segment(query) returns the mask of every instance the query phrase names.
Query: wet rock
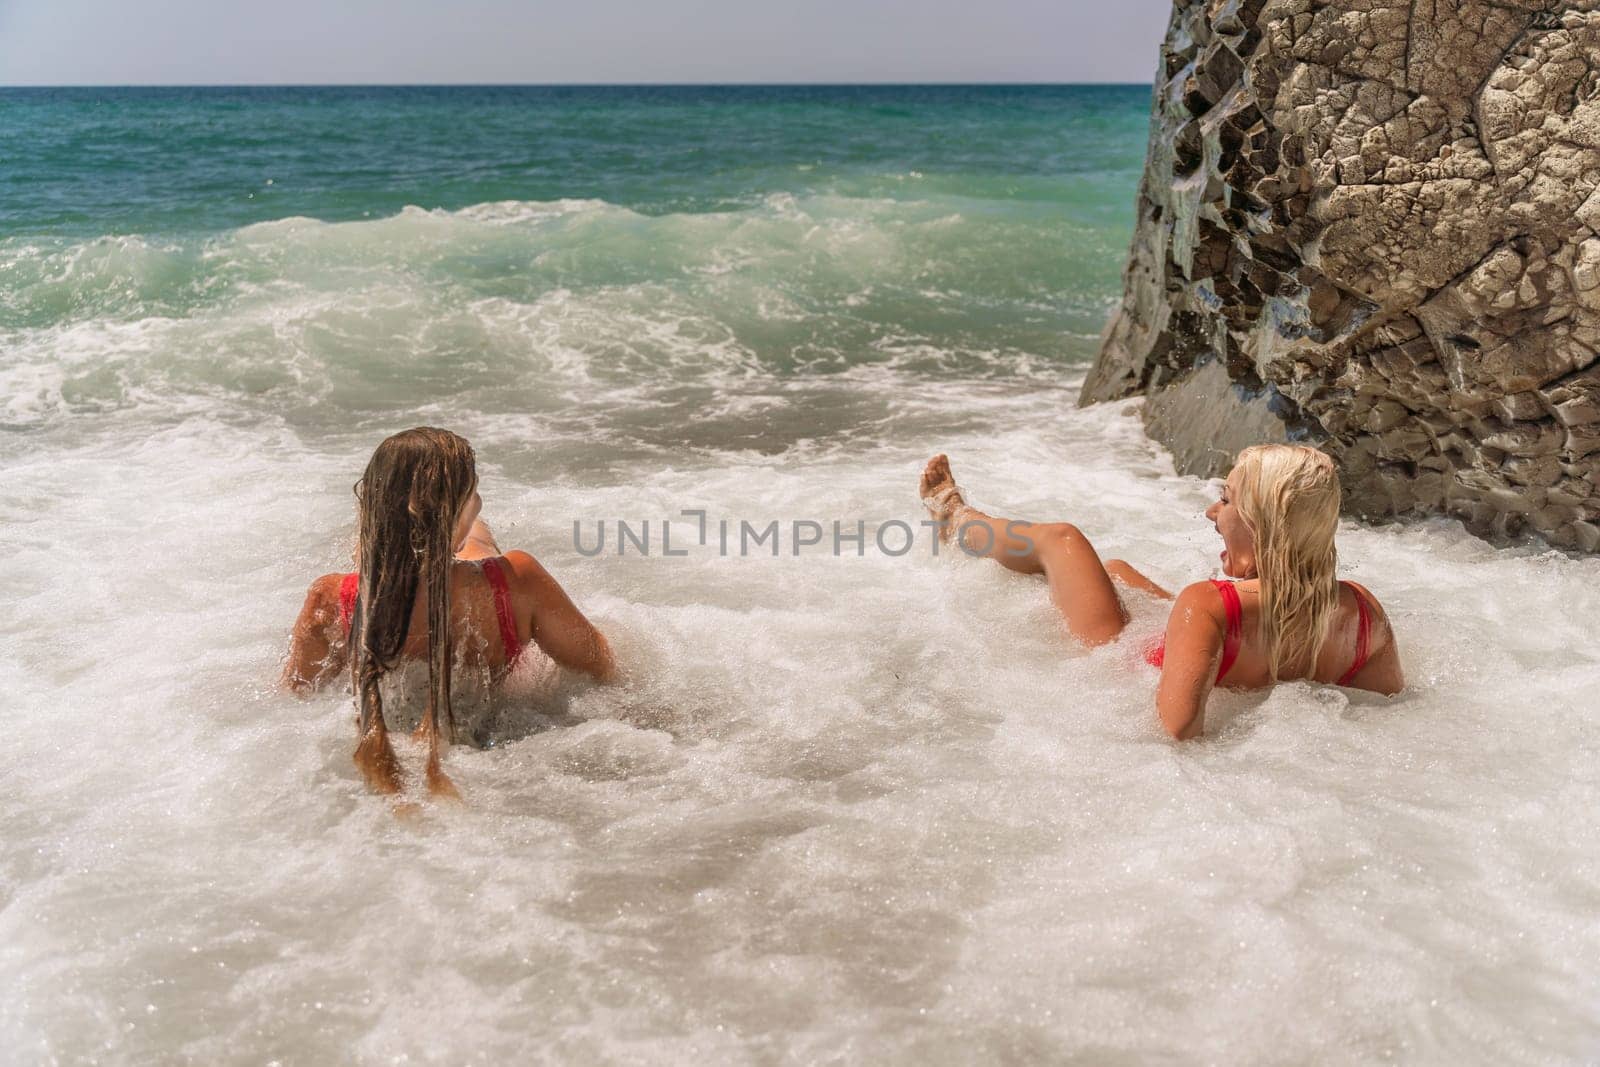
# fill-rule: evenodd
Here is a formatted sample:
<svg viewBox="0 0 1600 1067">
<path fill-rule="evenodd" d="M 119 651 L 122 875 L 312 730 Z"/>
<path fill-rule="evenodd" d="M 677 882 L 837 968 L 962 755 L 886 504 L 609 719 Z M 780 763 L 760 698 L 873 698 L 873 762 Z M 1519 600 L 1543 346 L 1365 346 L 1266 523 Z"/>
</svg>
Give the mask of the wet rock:
<svg viewBox="0 0 1600 1067">
<path fill-rule="evenodd" d="M 1171 448 L 1179 471 L 1207 478 L 1226 474 L 1236 453 L 1252 444 L 1290 441 L 1290 428 L 1273 406 L 1283 402 L 1270 387 L 1263 386 L 1253 390 L 1232 381 L 1221 363 L 1213 361 L 1151 395 L 1144 410 L 1147 427 L 1158 436 L 1176 442 Z"/>
<path fill-rule="evenodd" d="M 1241 441 L 1316 439 L 1341 462 L 1351 512 L 1375 517 L 1444 511 L 1488 537 L 1539 533 L 1557 545 L 1593 551 L 1600 517 L 1600 236 L 1600 1 L 1514 0 L 1176 0 L 1155 91 L 1152 134 L 1121 305 L 1109 323 L 1082 397 L 1085 403 L 1145 393 L 1148 431 L 1173 448 L 1183 469 L 1216 474 Z"/>
</svg>

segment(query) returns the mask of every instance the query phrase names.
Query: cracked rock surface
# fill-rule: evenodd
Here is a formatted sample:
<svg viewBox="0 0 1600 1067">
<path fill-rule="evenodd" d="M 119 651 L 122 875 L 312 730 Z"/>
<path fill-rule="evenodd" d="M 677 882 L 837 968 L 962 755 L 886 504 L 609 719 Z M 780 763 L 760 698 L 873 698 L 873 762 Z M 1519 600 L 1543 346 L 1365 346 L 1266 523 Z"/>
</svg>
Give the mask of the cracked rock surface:
<svg viewBox="0 0 1600 1067">
<path fill-rule="evenodd" d="M 1152 134 L 1123 296 L 1082 394 L 1085 403 L 1149 392 L 1146 423 L 1192 473 L 1219 474 L 1232 456 L 1217 440 L 1216 413 L 1231 405 L 1259 437 L 1262 423 L 1326 448 L 1341 463 L 1351 512 L 1370 517 L 1439 513 L 1457 516 L 1479 534 L 1500 538 L 1534 532 L 1563 548 L 1600 549 L 1600 0 L 1176 0 L 1156 84 Z"/>
</svg>

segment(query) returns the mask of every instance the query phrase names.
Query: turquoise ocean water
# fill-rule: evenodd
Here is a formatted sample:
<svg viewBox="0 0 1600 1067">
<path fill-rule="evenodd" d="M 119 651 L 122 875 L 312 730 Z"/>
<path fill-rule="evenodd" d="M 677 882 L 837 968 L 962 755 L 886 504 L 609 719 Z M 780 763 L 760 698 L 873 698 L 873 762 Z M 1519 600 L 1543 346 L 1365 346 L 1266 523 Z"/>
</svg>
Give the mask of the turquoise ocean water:
<svg viewBox="0 0 1600 1067">
<path fill-rule="evenodd" d="M 10 396 L 0 417 L 14 429 L 46 427 L 93 411 L 183 409 L 197 395 L 309 426 L 477 389 L 517 390 L 511 374 L 548 371 L 539 354 L 485 334 L 478 303 L 499 300 L 503 312 L 561 301 L 546 323 L 600 378 L 682 385 L 683 346 L 712 345 L 725 357 L 716 368 L 782 376 L 837 373 L 923 350 L 947 373 L 1004 373 L 1021 361 L 1082 362 L 1115 291 L 1145 139 L 1147 87 L 888 88 L 466 88 L 3 90 L 0 104 L 0 335 Z M 159 351 L 77 361 L 61 374 L 45 367 L 90 326 L 115 332 L 154 319 L 173 334 Z M 262 338 L 263 320 L 289 317 L 302 333 L 294 352 Z"/>
<path fill-rule="evenodd" d="M 1148 86 L 908 87 L 409 88 L 0 89 L 0 130 L 8 147 L 0 174 L 0 233 L 208 233 L 297 214 L 335 222 L 394 214 L 407 205 L 449 209 L 502 200 L 597 199 L 651 215 L 738 210 L 777 192 L 905 199 L 911 170 L 921 175 L 915 192 L 1001 202 L 1062 204 L 1094 217 L 1097 208 L 1124 213 L 1143 155 L 1149 96 Z"/>
</svg>

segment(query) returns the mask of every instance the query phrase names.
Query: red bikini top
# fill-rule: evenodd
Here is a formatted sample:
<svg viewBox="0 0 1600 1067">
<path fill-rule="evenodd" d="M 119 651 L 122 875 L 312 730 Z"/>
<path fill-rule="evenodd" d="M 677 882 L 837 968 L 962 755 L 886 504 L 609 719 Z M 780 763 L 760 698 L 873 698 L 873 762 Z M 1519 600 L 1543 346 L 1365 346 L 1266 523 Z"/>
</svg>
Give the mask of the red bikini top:
<svg viewBox="0 0 1600 1067">
<path fill-rule="evenodd" d="M 1242 642 L 1243 629 L 1242 604 L 1233 582 L 1213 579 L 1212 583 L 1217 589 L 1223 600 L 1227 622 L 1221 659 L 1215 684 L 1219 684 L 1237 658 Z M 1365 665 L 1369 657 L 1371 618 L 1366 598 L 1352 585 L 1352 593 L 1356 596 L 1358 611 L 1358 626 L 1355 658 L 1349 669 L 1339 678 L 1337 685 L 1347 686 Z M 1159 643 L 1151 647 L 1146 656 L 1147 662 L 1160 668 L 1164 663 L 1165 637 Z"/>
<path fill-rule="evenodd" d="M 508 579 L 503 558 L 486 558 L 481 561 L 482 570 L 493 591 L 496 614 L 508 668 L 516 664 L 524 648 L 519 639 L 511 605 Z M 340 623 L 347 634 L 351 629 L 356 601 L 359 591 L 359 573 L 345 574 L 340 587 Z"/>
</svg>

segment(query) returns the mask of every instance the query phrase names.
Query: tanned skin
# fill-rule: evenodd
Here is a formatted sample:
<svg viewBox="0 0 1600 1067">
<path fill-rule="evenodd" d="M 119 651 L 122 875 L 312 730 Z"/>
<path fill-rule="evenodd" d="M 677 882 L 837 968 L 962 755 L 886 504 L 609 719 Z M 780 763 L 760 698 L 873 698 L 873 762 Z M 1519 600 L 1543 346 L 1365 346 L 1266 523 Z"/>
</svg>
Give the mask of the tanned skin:
<svg viewBox="0 0 1600 1067">
<path fill-rule="evenodd" d="M 512 611 L 521 643 L 534 642 L 559 665 L 607 683 L 616 677 L 616 663 L 605 637 L 580 611 L 557 582 L 531 554 L 521 551 L 501 552 L 487 524 L 481 518 L 482 499 L 474 491 L 457 527 L 454 571 L 451 576 L 453 622 L 477 632 L 483 648 L 490 649 L 490 670 L 506 669 L 491 589 L 477 561 L 499 556 L 505 559 Z M 327 574 L 312 582 L 293 628 L 281 684 L 299 695 L 309 695 L 348 678 L 350 668 L 348 635 L 340 621 L 339 593 L 343 574 Z M 368 746 L 364 738 L 355 758 L 370 782 L 381 792 L 398 792 L 401 780 L 398 766 L 388 746 Z M 419 588 L 403 652 L 405 657 L 426 658 L 428 651 L 426 590 Z M 430 767 L 429 780 L 439 779 L 441 794 L 453 793 L 447 779 Z M 426 742 L 426 717 L 415 734 Z"/>
<path fill-rule="evenodd" d="M 946 455 L 933 456 L 923 473 L 918 491 L 935 519 L 972 554 L 991 557 L 1013 572 L 1044 575 L 1053 601 L 1071 634 L 1088 645 L 1106 644 L 1120 636 L 1128 620 L 1117 585 L 1173 602 L 1156 705 L 1161 724 L 1173 738 L 1184 740 L 1201 736 L 1205 709 L 1220 663 L 1228 619 L 1221 595 L 1210 581 L 1193 582 L 1174 596 L 1122 559 L 1103 560 L 1083 532 L 1070 523 L 1035 523 L 990 516 L 968 505 L 957 487 Z M 1254 537 L 1235 506 L 1236 478 L 1231 474 L 1219 498 L 1205 512 L 1224 541 L 1223 569 L 1235 582 L 1243 611 L 1244 640 L 1226 678 L 1226 688 L 1263 689 L 1273 685 L 1265 649 L 1256 636 L 1260 612 Z M 1355 591 L 1342 584 L 1339 604 L 1315 663 L 1282 663 L 1277 678 L 1281 681 L 1304 679 L 1333 684 L 1354 663 L 1359 612 Z M 1396 638 L 1381 604 L 1363 587 L 1372 619 L 1368 660 L 1348 686 L 1389 695 L 1399 693 L 1405 685 Z"/>
</svg>

